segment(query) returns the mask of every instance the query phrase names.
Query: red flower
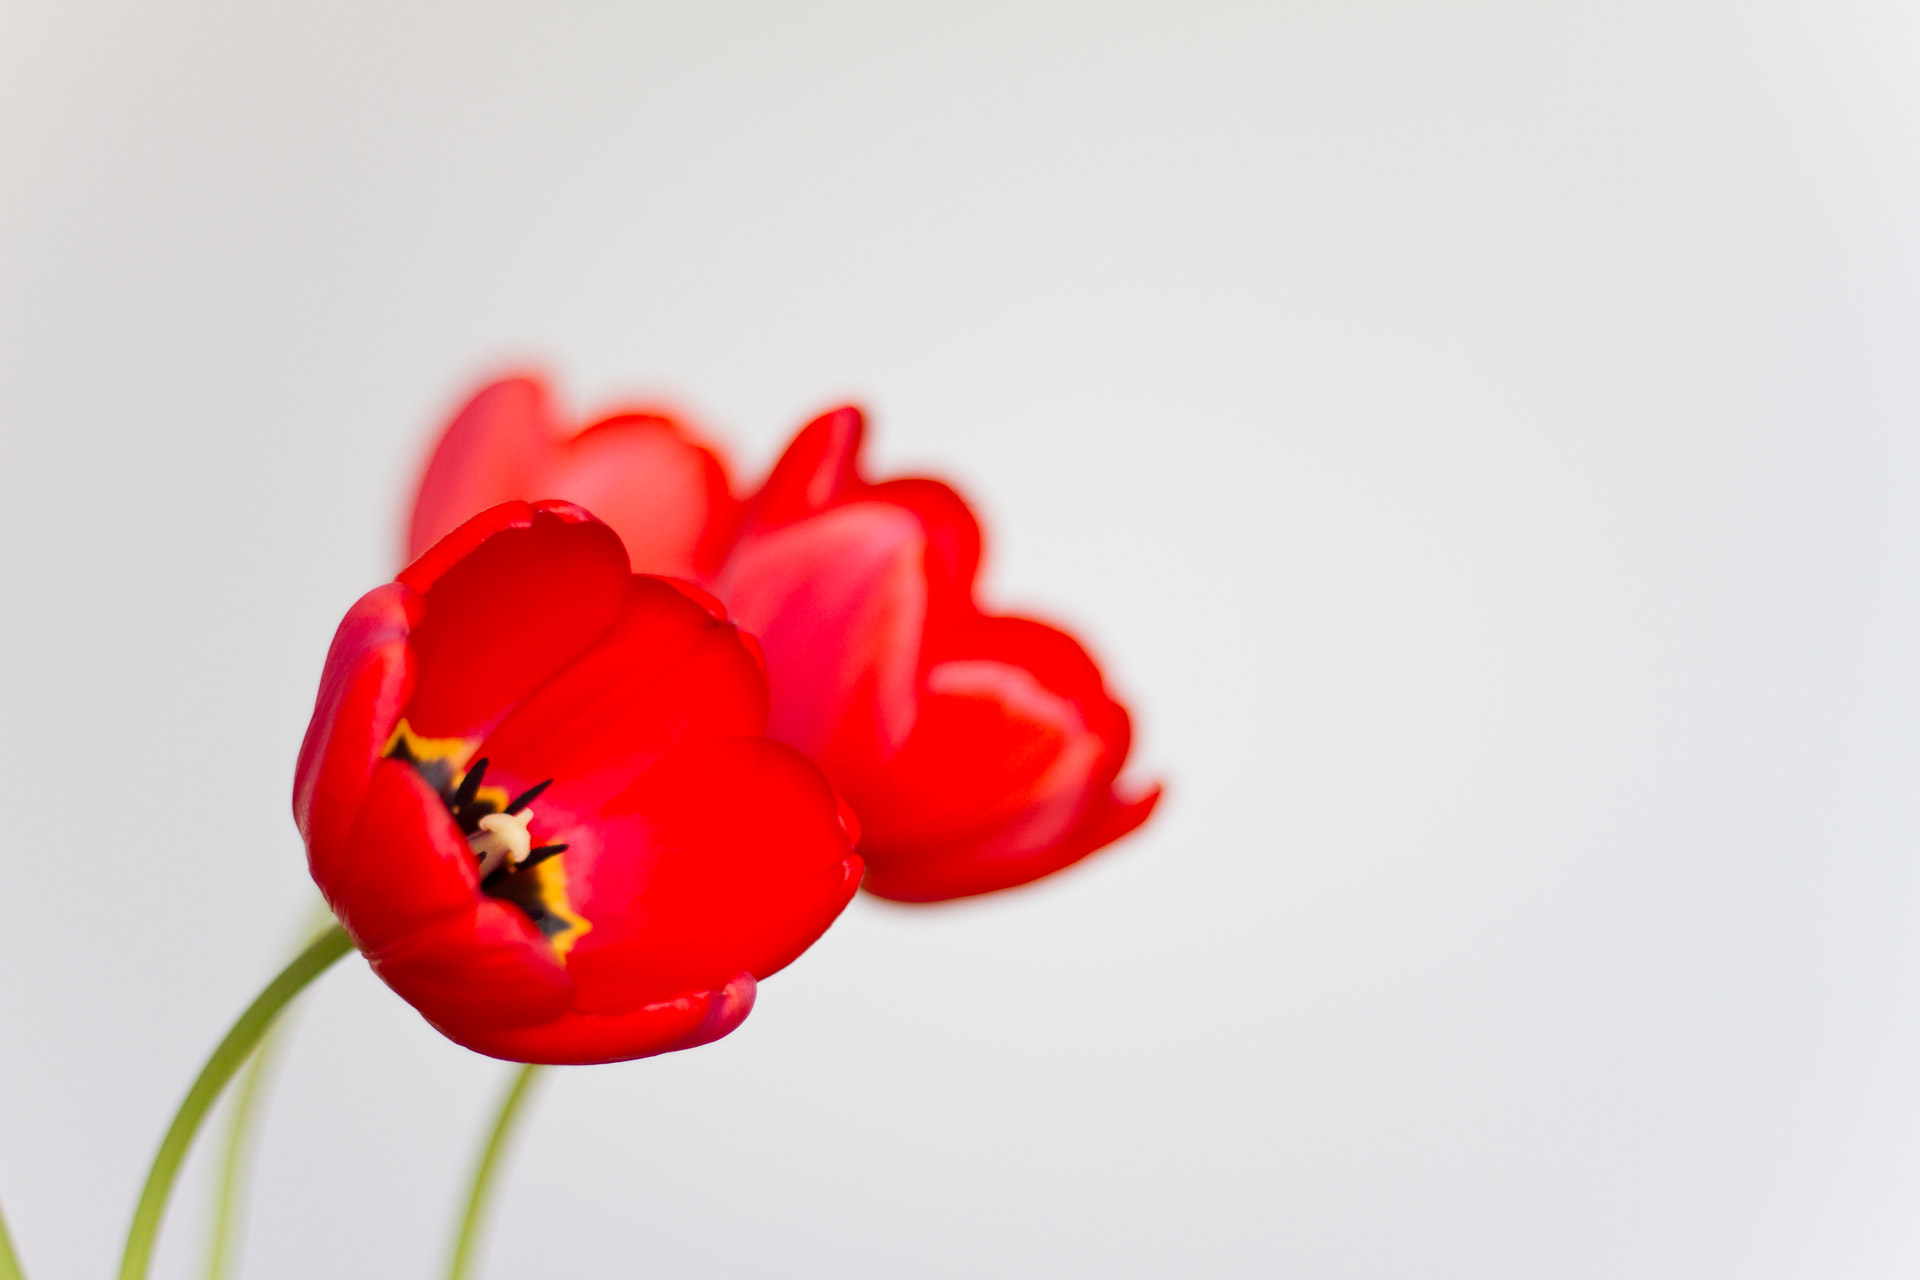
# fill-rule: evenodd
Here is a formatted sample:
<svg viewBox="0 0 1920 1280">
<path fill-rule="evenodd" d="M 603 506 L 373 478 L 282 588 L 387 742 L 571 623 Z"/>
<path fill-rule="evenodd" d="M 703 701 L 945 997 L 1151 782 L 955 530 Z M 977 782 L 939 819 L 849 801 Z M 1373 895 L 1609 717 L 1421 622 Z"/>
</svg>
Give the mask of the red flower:
<svg viewBox="0 0 1920 1280">
<path fill-rule="evenodd" d="M 927 479 L 866 483 L 856 470 L 864 423 L 851 407 L 825 415 L 797 435 L 759 494 L 743 508 L 733 500 L 718 460 L 663 417 L 646 418 L 647 448 L 595 445 L 597 436 L 641 431 L 632 416 L 609 419 L 570 438 L 555 423 L 540 384 L 519 378 L 484 389 L 448 429 L 429 465 L 413 515 L 415 545 L 483 499 L 560 497 L 592 507 L 634 545 L 664 549 L 643 567 L 698 577 L 763 644 L 772 681 L 771 735 L 810 753 L 860 814 L 869 890 L 899 900 L 932 901 L 1012 887 L 1051 873 L 1118 839 L 1146 821 L 1159 788 L 1122 793 L 1115 783 L 1130 746 L 1129 715 L 1106 691 L 1099 669 L 1073 637 L 1036 621 L 982 614 L 972 596 L 981 542 L 977 521 L 953 489 Z"/>
<path fill-rule="evenodd" d="M 550 1063 L 610 1062 L 695 1046 L 729 1033 L 751 1010 L 756 982 L 796 959 L 845 907 L 862 875 L 837 797 L 812 763 L 764 736 L 767 684 L 753 648 L 698 590 L 632 574 L 620 538 L 584 511 L 563 504 L 508 502 L 473 518 L 351 609 L 336 634 L 297 768 L 293 803 L 315 880 L 374 971 L 452 1040 L 495 1057 Z"/>
<path fill-rule="evenodd" d="M 869 891 L 903 901 L 935 901 L 1009 888 L 1055 872 L 1134 830 L 1150 816 L 1160 788 L 1124 795 L 1115 784 L 1130 747 L 1130 716 L 1105 690 L 1098 666 L 1070 635 L 1033 620 L 982 614 L 972 596 L 982 543 L 978 524 L 962 499 L 945 484 L 920 478 L 867 483 L 856 470 L 864 426 L 859 410 L 845 407 L 815 420 L 795 438 L 746 512 L 744 528 L 712 585 L 765 650 L 775 697 L 769 733 L 809 753 L 860 814 Z"/>
<path fill-rule="evenodd" d="M 512 499 L 534 500 L 559 496 L 588 509 L 620 533 L 636 572 L 697 579 L 717 566 L 737 521 L 738 510 L 721 459 L 666 413 L 650 409 L 621 412 L 575 430 L 560 420 L 545 385 L 533 377 L 514 377 L 484 387 L 456 416 L 439 442 L 421 480 L 409 526 L 407 558 L 414 559 L 477 512 Z"/>
</svg>

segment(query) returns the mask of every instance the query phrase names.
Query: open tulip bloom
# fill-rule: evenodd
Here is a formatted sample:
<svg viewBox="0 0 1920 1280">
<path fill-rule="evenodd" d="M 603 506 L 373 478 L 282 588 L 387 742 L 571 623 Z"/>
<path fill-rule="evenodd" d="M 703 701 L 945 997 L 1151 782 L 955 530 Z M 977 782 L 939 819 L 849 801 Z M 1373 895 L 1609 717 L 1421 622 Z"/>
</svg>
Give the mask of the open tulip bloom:
<svg viewBox="0 0 1920 1280">
<path fill-rule="evenodd" d="M 315 881 L 374 971 L 448 1037 L 479 1052 L 529 1063 L 603 1063 L 693 1046 L 729 1033 L 750 1011 L 756 982 L 796 959 L 841 912 L 861 880 L 846 812 L 820 772 L 795 750 L 765 738 L 768 686 L 754 648 L 699 590 L 631 573 L 621 539 L 577 506 L 511 502 L 476 516 L 350 610 L 329 653 L 316 711 L 297 765 L 294 806 Z"/>
<path fill-rule="evenodd" d="M 512 378 L 482 389 L 446 430 L 428 464 L 412 511 L 408 567 L 350 608 L 332 643 L 294 776 L 293 807 L 312 873 L 336 919 L 253 1002 L 214 1051 L 166 1133 L 133 1217 L 120 1278 L 144 1280 L 165 1206 L 198 1127 L 289 1002 L 330 964 L 357 948 L 387 985 L 454 1043 L 520 1064 L 478 1163 L 448 1277 L 466 1276 L 497 1158 L 537 1064 L 610 1063 L 695 1047 L 728 1035 L 748 1016 L 760 981 L 794 961 L 831 925 L 860 886 L 897 901 L 932 902 L 1003 890 L 1057 872 L 1136 829 L 1153 811 L 1160 789 L 1122 785 L 1131 721 L 1081 644 L 1059 628 L 981 611 L 973 594 L 983 543 L 977 520 L 953 489 L 932 479 L 865 480 L 857 464 L 865 425 L 857 409 L 834 410 L 803 428 L 753 496 L 736 499 L 719 456 L 666 413 L 632 411 L 572 430 L 536 379 Z M 0 1221 L 0 1280 L 24 1276 Z M 227 1187 L 244 1143 L 228 1144 Z"/>
</svg>

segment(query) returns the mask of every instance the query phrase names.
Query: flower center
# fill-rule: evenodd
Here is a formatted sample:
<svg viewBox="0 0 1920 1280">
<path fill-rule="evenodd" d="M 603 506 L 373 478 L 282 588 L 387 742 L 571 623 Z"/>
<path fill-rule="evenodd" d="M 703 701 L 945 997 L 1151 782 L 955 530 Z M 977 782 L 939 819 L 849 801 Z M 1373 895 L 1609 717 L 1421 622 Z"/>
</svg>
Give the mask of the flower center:
<svg viewBox="0 0 1920 1280">
<path fill-rule="evenodd" d="M 490 760 L 482 758 L 472 763 L 446 803 L 479 861 L 478 871 L 484 888 L 501 875 L 511 875 L 536 866 L 568 849 L 564 843 L 534 847 L 529 827 L 534 815 L 530 804 L 553 783 L 549 778 L 501 805 L 482 786 Z"/>
<path fill-rule="evenodd" d="M 534 818 L 533 803 L 553 782 L 550 778 L 510 798 L 503 788 L 485 785 L 489 761 L 481 757 L 461 772 L 460 763 L 473 746 L 461 739 L 427 739 L 415 734 L 404 722 L 396 729 L 385 755 L 409 763 L 440 796 L 474 854 L 482 892 L 518 907 L 563 956 L 592 925 L 571 908 L 566 891 L 566 877 L 555 859 L 569 848 L 563 843 L 536 845 L 530 828 Z"/>
</svg>

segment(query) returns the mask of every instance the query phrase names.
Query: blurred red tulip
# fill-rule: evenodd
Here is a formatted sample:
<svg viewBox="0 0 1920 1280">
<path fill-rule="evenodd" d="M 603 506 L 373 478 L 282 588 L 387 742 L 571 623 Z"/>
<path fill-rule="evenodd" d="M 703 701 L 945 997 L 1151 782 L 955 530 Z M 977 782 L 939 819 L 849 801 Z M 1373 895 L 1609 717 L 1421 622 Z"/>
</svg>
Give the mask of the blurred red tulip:
<svg viewBox="0 0 1920 1280">
<path fill-rule="evenodd" d="M 772 735 L 809 753 L 825 770 L 859 815 L 869 891 L 902 901 L 936 901 L 1012 887 L 1057 871 L 1123 836 L 1146 820 L 1158 799 L 1158 786 L 1125 795 L 1115 787 L 1132 738 L 1128 712 L 1105 691 L 1099 668 L 1071 636 L 1036 621 L 981 613 L 972 595 L 982 545 L 978 524 L 962 499 L 947 485 L 923 478 L 866 483 L 856 468 L 864 427 L 859 410 L 843 407 L 802 429 L 748 507 L 741 533 L 712 586 L 765 651 L 773 690 Z"/>
<path fill-rule="evenodd" d="M 421 480 L 409 524 L 407 558 L 413 560 L 473 515 L 504 501 L 560 497 L 589 510 L 620 533 L 635 571 L 696 580 L 718 566 L 739 514 L 721 459 L 672 415 L 654 408 L 621 412 L 578 428 L 560 420 L 544 382 L 524 376 L 501 380 L 482 389 L 460 410 L 441 438 Z"/>
<path fill-rule="evenodd" d="M 584 511 L 566 504 L 507 502 L 472 518 L 351 609 L 335 637 L 297 768 L 293 805 L 316 883 L 378 975 L 451 1039 L 490 1056 L 539 1063 L 610 1062 L 690 1047 L 727 1035 L 751 1010 L 756 982 L 792 962 L 837 918 L 861 879 L 844 808 L 815 765 L 766 736 L 767 682 L 756 652 L 699 589 L 632 574 L 620 538 Z"/>
<path fill-rule="evenodd" d="M 521 377 L 487 387 L 455 418 L 428 466 L 413 515 L 414 544 L 463 515 L 463 502 L 558 497 L 590 507 L 633 544 L 656 549 L 642 568 L 694 577 L 715 592 L 764 649 L 772 687 L 771 735 L 811 754 L 853 806 L 863 826 L 868 890 L 901 901 L 936 901 L 1012 887 L 1059 870 L 1139 827 L 1157 803 L 1159 787 L 1122 791 L 1116 783 L 1130 746 L 1129 714 L 1106 692 L 1099 668 L 1072 636 L 1036 621 L 983 614 L 972 597 L 982 541 L 976 519 L 951 487 L 925 478 L 868 483 L 857 472 L 864 420 L 849 407 L 824 415 L 797 435 L 757 496 L 737 504 L 716 456 L 663 416 L 646 417 L 647 448 L 593 446 L 595 432 L 637 432 L 632 415 L 607 420 L 568 439 L 539 383 Z"/>
</svg>

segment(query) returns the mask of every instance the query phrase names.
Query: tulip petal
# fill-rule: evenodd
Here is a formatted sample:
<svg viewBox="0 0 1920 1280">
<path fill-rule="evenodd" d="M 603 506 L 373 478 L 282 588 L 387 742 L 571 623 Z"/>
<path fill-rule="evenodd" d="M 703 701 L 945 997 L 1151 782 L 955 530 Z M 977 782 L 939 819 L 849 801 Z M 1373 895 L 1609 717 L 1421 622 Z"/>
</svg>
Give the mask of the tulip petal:
<svg viewBox="0 0 1920 1280">
<path fill-rule="evenodd" d="M 490 777 L 511 791 L 553 777 L 554 787 L 541 798 L 540 813 L 556 826 L 542 826 L 542 837 L 572 843 L 559 813 L 583 820 L 598 814 L 605 802 L 663 754 L 688 741 L 759 734 L 767 723 L 765 681 L 754 655 L 733 626 L 715 618 L 709 609 L 669 581 L 636 576 L 630 580 L 619 619 L 594 645 L 523 702 L 491 733 L 476 753 L 489 759 Z"/>
<path fill-rule="evenodd" d="M 922 478 L 904 478 L 866 487 L 860 496 L 863 500 L 881 502 L 912 513 L 922 528 L 928 604 L 927 646 L 932 649 L 949 630 L 968 625 L 980 616 L 971 594 L 981 561 L 982 537 L 978 522 L 961 495 L 944 483 Z"/>
<path fill-rule="evenodd" d="M 822 511 L 845 491 L 858 485 L 857 456 L 865 434 L 864 416 L 857 407 L 845 406 L 822 414 L 795 435 L 752 502 L 745 516 L 749 528 L 769 528 Z"/>
<path fill-rule="evenodd" d="M 601 1014 L 623 1013 L 686 991 L 714 987 L 741 970 L 763 979 L 793 961 L 837 917 L 858 887 L 862 867 L 840 818 L 839 798 L 814 766 L 791 749 L 756 737 L 694 743 L 668 754 L 610 803 L 597 826 L 602 843 L 592 856 L 568 867 L 574 907 L 594 923 L 568 957 L 578 987 L 577 1010 Z"/>
<path fill-rule="evenodd" d="M 448 536 L 400 576 L 424 595 L 424 608 L 411 636 L 419 674 L 406 715 L 412 730 L 428 738 L 481 738 L 517 703 L 602 636 L 620 613 L 630 575 L 625 550 L 612 530 L 578 509 L 559 505 L 510 503 L 491 509 Z"/>
<path fill-rule="evenodd" d="M 633 413 L 602 420 L 550 453 L 538 477 L 528 484 L 528 497 L 556 496 L 587 508 L 619 534 L 637 572 L 690 578 L 714 568 L 732 535 L 738 505 L 730 491 L 724 467 L 713 451 L 691 439 L 675 421 L 657 414 Z"/>
<path fill-rule="evenodd" d="M 966 630 L 955 645 L 973 656 L 945 658 L 930 669 L 914 733 L 898 756 L 863 771 L 843 771 L 842 784 L 867 829 L 863 850 L 873 867 L 869 886 L 882 896 L 921 899 L 982 892 L 1026 882 L 1076 861 L 1136 827 L 1150 813 L 1155 796 L 1120 799 L 1112 787 L 1132 740 L 1128 714 L 1104 690 L 1097 667 L 1072 638 L 1046 625 L 1019 618 L 989 618 Z"/>
<path fill-rule="evenodd" d="M 882 856 L 893 847 L 960 840 L 1032 848 L 1055 840 L 1074 825 L 1104 754 L 1103 743 L 1086 725 L 1073 703 L 1042 687 L 1028 670 L 1001 662 L 970 660 L 943 663 L 931 670 L 918 724 L 906 750 L 881 772 L 887 782 L 882 794 L 869 798 L 854 786 L 853 800 L 862 817 L 869 849 Z"/>
<path fill-rule="evenodd" d="M 341 849 L 363 800 L 374 769 L 394 730 L 413 685 L 413 665 L 407 637 L 420 609 L 420 597 L 396 582 L 371 591 L 351 608 L 335 634 L 323 671 L 315 711 L 303 741 L 296 766 L 293 805 L 296 822 L 311 851 L 323 861 Z"/>
<path fill-rule="evenodd" d="M 513 1030 L 483 1030 L 465 1026 L 441 1028 L 448 1036 L 474 1051 L 504 1060 L 559 1065 L 585 1065 L 624 1061 L 696 1047 L 717 1040 L 735 1030 L 753 1009 L 757 987 L 751 974 L 739 973 L 718 989 L 686 994 L 623 1013 L 607 1015 L 570 1012 L 542 1025 Z"/>
<path fill-rule="evenodd" d="M 473 854 L 441 799 L 412 766 L 391 758 L 377 762 L 348 837 L 333 849 L 311 848 L 309 857 L 313 874 L 335 913 L 362 950 L 378 950 L 445 918 L 470 913 L 479 897 Z"/>
<path fill-rule="evenodd" d="M 764 649 L 774 698 L 768 734 L 817 757 L 846 721 L 856 720 L 864 751 L 888 756 L 904 743 L 916 716 L 921 644 L 927 612 L 926 539 L 914 514 L 883 502 L 859 502 L 741 541 L 715 587 L 743 629 L 755 635 Z"/>
<path fill-rule="evenodd" d="M 573 995 L 573 984 L 562 964 L 525 915 L 507 904 L 487 899 L 470 900 L 467 910 L 412 934 L 386 948 L 367 953 L 374 971 L 439 1030 L 459 1041 L 462 1033 L 507 1030 L 544 1024 L 565 1014 Z"/>
<path fill-rule="evenodd" d="M 909 859 L 874 858 L 863 887 L 875 896 L 907 903 L 932 903 L 1014 888 L 1056 873 L 1130 834 L 1150 817 L 1163 792 L 1156 783 L 1139 795 L 1126 796 L 1115 790 L 1095 799 L 1078 825 L 1055 843 L 1014 856 L 984 857 L 977 846 L 961 845 L 943 849 L 923 849 Z"/>
</svg>

